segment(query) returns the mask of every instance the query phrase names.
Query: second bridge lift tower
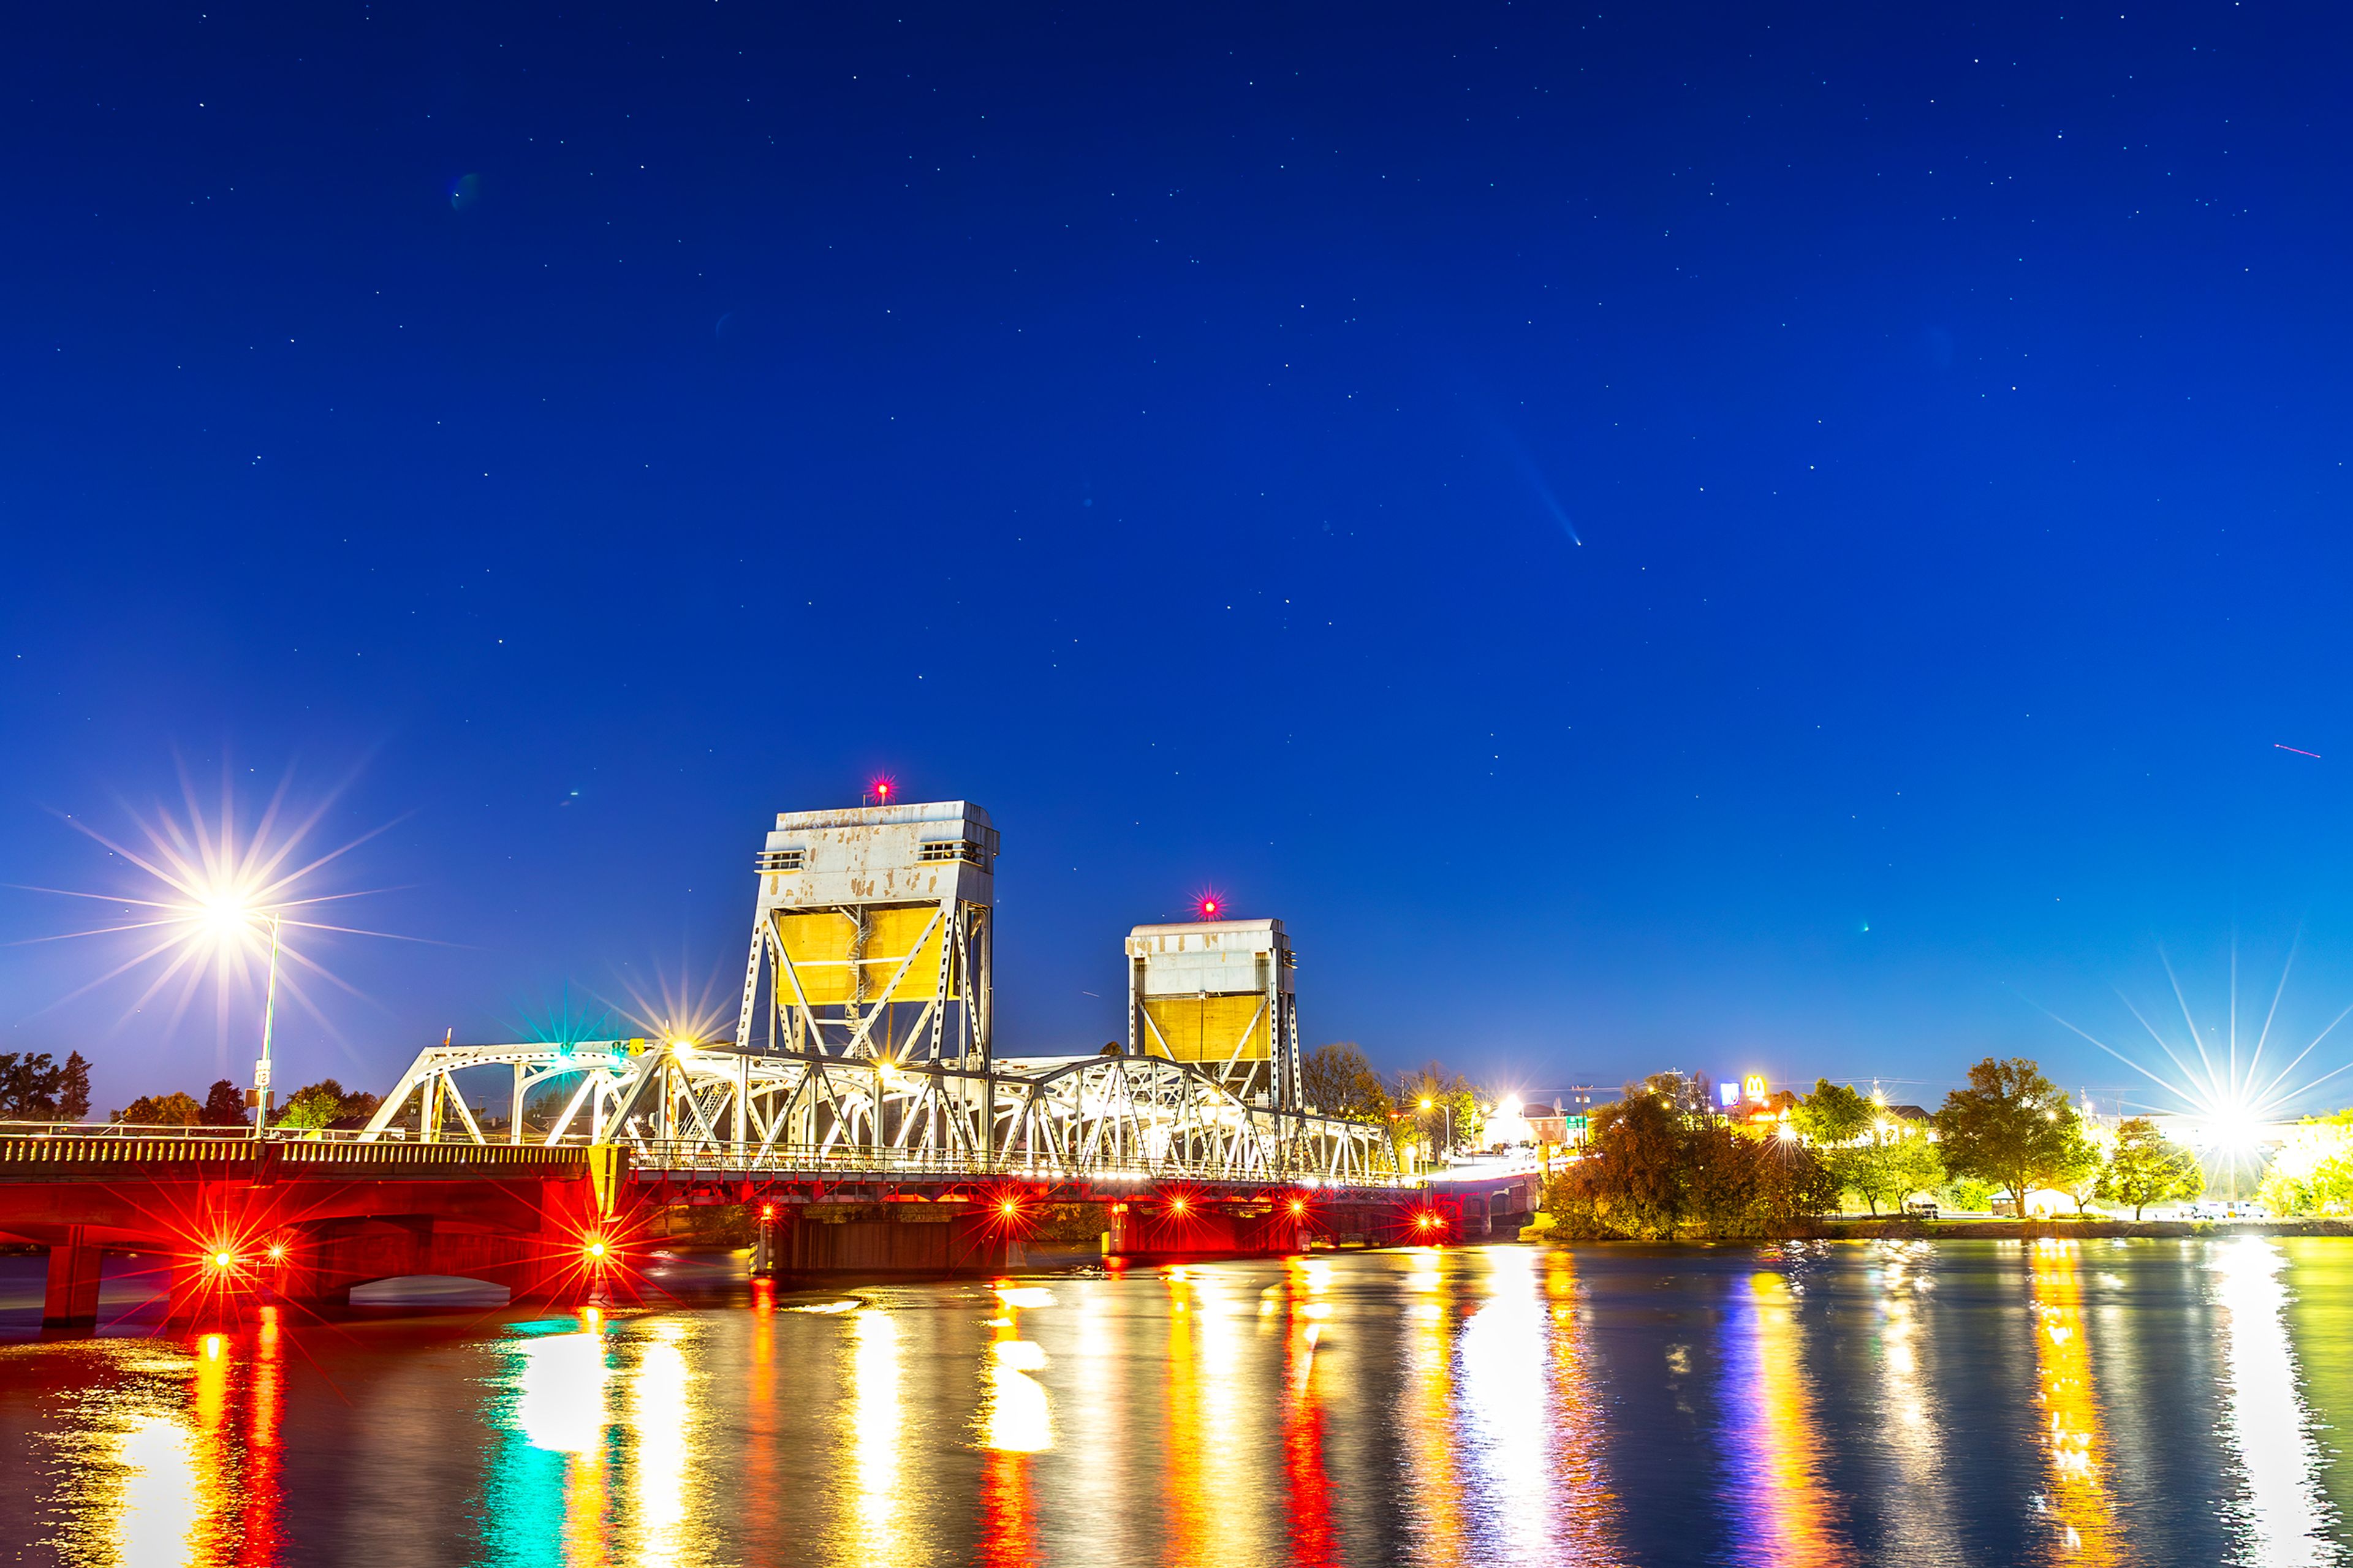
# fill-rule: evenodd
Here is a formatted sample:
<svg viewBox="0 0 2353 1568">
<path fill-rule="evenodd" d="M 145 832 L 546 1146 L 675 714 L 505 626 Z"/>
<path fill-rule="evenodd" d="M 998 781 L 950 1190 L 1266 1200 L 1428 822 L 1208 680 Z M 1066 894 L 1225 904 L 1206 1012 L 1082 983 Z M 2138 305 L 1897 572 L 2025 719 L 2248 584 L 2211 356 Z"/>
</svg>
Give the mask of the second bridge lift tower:
<svg viewBox="0 0 2353 1568">
<path fill-rule="evenodd" d="M 1295 960 L 1279 919 L 1141 925 L 1133 929 L 1125 943 L 1130 970 L 1128 1051 L 1197 1064 L 1240 1097 L 1278 1109 L 1295 1110 L 1303 1105 L 1295 998 Z"/>
</svg>

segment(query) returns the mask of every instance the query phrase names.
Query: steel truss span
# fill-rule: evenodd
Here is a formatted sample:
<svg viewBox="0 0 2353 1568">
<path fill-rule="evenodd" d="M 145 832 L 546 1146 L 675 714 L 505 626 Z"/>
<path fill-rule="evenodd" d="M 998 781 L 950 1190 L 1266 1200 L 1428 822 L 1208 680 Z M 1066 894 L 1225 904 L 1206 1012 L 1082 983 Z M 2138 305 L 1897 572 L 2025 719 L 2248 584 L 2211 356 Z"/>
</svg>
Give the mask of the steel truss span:
<svg viewBox="0 0 2353 1568">
<path fill-rule="evenodd" d="M 429 1047 L 419 1054 L 366 1127 L 364 1140 L 628 1145 L 635 1168 L 831 1176 L 997 1174 L 1040 1180 L 1177 1180 L 1389 1188 L 1406 1184 L 1380 1128 L 1247 1102 L 1193 1063 L 1134 1056 L 1089 1057 L 1023 1072 L 794 1052 L 761 1053 L 654 1042 L 617 1041 Z M 478 1097 L 484 1069 L 504 1068 L 510 1084 L 508 1126 L 486 1131 L 457 1079 L 466 1073 Z"/>
</svg>

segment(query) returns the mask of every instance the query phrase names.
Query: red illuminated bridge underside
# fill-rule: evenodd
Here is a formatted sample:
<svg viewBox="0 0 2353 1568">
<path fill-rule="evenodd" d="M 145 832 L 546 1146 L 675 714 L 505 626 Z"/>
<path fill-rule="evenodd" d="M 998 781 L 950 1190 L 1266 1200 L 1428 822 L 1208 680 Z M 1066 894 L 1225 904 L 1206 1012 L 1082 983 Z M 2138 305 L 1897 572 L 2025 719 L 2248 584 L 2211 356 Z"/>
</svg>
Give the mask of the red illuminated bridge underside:
<svg viewBox="0 0 2353 1568">
<path fill-rule="evenodd" d="M 171 1320 L 228 1312 L 262 1297 L 329 1307 L 369 1281 L 417 1274 L 473 1278 L 504 1286 L 518 1299 L 586 1300 L 630 1292 L 654 1223 L 673 1205 L 746 1204 L 760 1216 L 756 1266 L 777 1274 L 944 1274 L 1018 1267 L 1021 1243 L 1049 1204 L 1102 1204 L 1109 1214 L 1106 1255 L 1129 1261 L 1297 1253 L 1339 1238 L 1377 1245 L 1485 1238 L 1489 1214 L 1534 1208 L 1533 1194 L 1429 1188 L 1409 1192 L 1176 1182 L 1050 1182 L 1014 1176 L 728 1173 L 633 1168 L 628 1149 L 246 1138 L 245 1136 L 0 1136 L 0 1236 L 50 1247 L 45 1327 L 85 1331 L 97 1320 L 100 1260 L 108 1251 L 136 1253 L 168 1283 Z"/>
</svg>

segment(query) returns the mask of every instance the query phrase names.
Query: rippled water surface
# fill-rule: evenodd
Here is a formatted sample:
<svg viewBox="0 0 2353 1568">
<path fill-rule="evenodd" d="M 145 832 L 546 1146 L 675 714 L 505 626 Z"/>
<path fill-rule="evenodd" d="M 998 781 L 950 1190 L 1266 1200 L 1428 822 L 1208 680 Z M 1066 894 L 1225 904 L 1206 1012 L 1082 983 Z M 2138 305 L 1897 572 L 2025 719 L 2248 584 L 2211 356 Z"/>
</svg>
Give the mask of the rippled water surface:
<svg viewBox="0 0 2353 1568">
<path fill-rule="evenodd" d="M 1397 1252 L 808 1296 L 732 1289 L 647 1310 L 534 1317 L 518 1310 L 322 1325 L 278 1311 L 227 1335 L 12 1343 L 0 1348 L 0 1540 L 29 1563 L 2294 1563 L 2339 1561 L 2353 1489 L 2353 1240 L 2222 1239 Z"/>
</svg>

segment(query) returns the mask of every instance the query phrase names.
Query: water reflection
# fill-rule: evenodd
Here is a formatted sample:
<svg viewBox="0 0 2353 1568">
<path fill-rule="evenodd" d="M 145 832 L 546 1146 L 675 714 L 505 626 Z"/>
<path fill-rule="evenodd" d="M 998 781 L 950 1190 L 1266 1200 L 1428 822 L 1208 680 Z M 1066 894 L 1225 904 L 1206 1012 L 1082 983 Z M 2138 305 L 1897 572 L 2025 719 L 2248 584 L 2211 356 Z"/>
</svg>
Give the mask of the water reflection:
<svg viewBox="0 0 2353 1568">
<path fill-rule="evenodd" d="M 1404 1447 L 1410 1477 L 1407 1515 L 1417 1563 L 1441 1565 L 1465 1563 L 1461 1481 L 1457 1469 L 1457 1453 L 1452 1424 L 1454 1394 L 1451 1316 L 1438 1248 L 1417 1249 L 1407 1282 L 1409 1292 L 1405 1359 L 1407 1423 Z"/>
<path fill-rule="evenodd" d="M 1906 1561 L 1956 1561 L 1960 1555 L 1953 1541 L 1947 1501 L 1943 1415 L 1926 1363 L 1933 1342 L 1926 1324 L 1926 1307 L 1934 1284 L 1935 1243 L 1918 1241 L 1881 1243 L 1877 1282 L 1880 1436 L 1891 1452 L 1905 1505 L 1892 1511 L 1889 1544 Z"/>
<path fill-rule="evenodd" d="M 869 1307 L 850 1315 L 854 1324 L 852 1442 L 858 1492 L 855 1515 L 858 1562 L 869 1564 L 892 1564 L 903 1560 L 899 1532 L 901 1510 L 901 1453 L 903 1393 L 899 1326 L 891 1313 Z"/>
<path fill-rule="evenodd" d="M 634 1562 L 667 1568 L 680 1561 L 681 1533 L 688 1521 L 688 1492 L 691 1469 L 690 1436 L 695 1415 L 690 1396 L 690 1373 L 679 1343 L 685 1326 L 677 1319 L 662 1319 L 651 1324 L 632 1384 L 630 1432 L 636 1521 Z"/>
<path fill-rule="evenodd" d="M 2325 1534 L 2334 1517 L 2320 1481 L 2321 1458 L 2312 1432 L 2314 1423 L 2301 1392 L 2286 1319 L 2288 1293 L 2281 1276 L 2285 1262 L 2275 1241 L 2247 1235 L 2216 1247 L 2212 1267 L 2219 1277 L 2217 1299 L 2226 1310 L 2228 1386 L 2227 1440 L 2238 1461 L 2246 1494 L 2235 1509 L 2249 1534 L 2239 1560 L 2250 1563 L 2290 1565 L 2337 1563 L 2340 1553 Z"/>
<path fill-rule="evenodd" d="M 2096 1564 L 2125 1561 L 2106 1480 L 2106 1442 L 2095 1394 L 2077 1262 L 2079 1243 L 2042 1239 L 2030 1244 L 2039 1396 L 2044 1411 L 2044 1489 L 2038 1501 L 2052 1522 L 2066 1562 Z"/>
<path fill-rule="evenodd" d="M 1037 1535 L 1029 1456 L 1052 1447 L 1053 1435 L 1046 1389 L 1031 1374 L 1045 1368 L 1048 1359 L 1040 1344 L 1020 1337 L 1020 1311 L 1052 1305 L 1052 1294 L 1041 1287 L 997 1286 L 1000 1314 L 994 1321 L 980 1421 L 986 1458 L 982 1481 L 983 1521 L 981 1560 L 991 1568 L 1006 1568 L 1036 1561 Z"/>
<path fill-rule="evenodd" d="M 2324 1563 L 2342 1561 L 2346 1525 L 2329 1494 L 2353 1385 L 2327 1370 L 2350 1336 L 2327 1310 L 2353 1269 L 2353 1242 L 2241 1240 L 2127 1246 L 1865 1245 L 1782 1256 L 1719 1249 L 1485 1248 L 1331 1256 L 1084 1279 L 892 1287 L 860 1300 L 744 1289 L 722 1302 L 637 1313 L 314 1327 L 263 1315 L 237 1331 L 187 1339 L 0 1346 L 0 1506 L 28 1560 L 82 1564 L 522 1564 L 1360 1563 Z"/>
<path fill-rule="evenodd" d="M 120 1478 L 115 1491 L 111 1562 L 130 1565 L 192 1563 L 212 1560 L 203 1549 L 208 1500 L 201 1487 L 191 1433 L 185 1422 L 164 1415 L 132 1415 L 116 1438 L 112 1458 Z"/>
<path fill-rule="evenodd" d="M 1254 1490 L 1246 1441 L 1239 1429 L 1241 1394 L 1235 1374 L 1239 1352 L 1233 1280 L 1222 1270 L 1180 1267 L 1167 1271 L 1168 1310 L 1163 1511 L 1166 1537 L 1162 1559 L 1173 1564 L 1251 1561 L 1259 1555 L 1239 1503 Z"/>
<path fill-rule="evenodd" d="M 150 1346 L 130 1366 L 141 1377 L 131 1386 L 92 1402 L 98 1430 L 61 1445 L 73 1456 L 69 1470 L 73 1520 L 55 1542 L 64 1561 L 79 1564 L 170 1564 L 203 1568 L 227 1563 L 266 1564 L 277 1562 L 283 1542 L 280 1426 L 284 1389 L 275 1313 L 257 1330 L 252 1346 L 225 1332 L 202 1335 L 189 1343 Z"/>
<path fill-rule="evenodd" d="M 1831 1513 L 1839 1500 L 1827 1483 L 1814 1399 L 1806 1379 L 1804 1347 L 1790 1283 L 1781 1271 L 1758 1269 L 1735 1287 L 1724 1347 L 1727 1484 L 1741 1526 L 1736 1552 L 1743 1562 L 1808 1568 L 1856 1562 Z"/>
<path fill-rule="evenodd" d="M 1550 1419 L 1553 1451 L 1550 1473 L 1554 1495 L 1549 1511 L 1556 1522 L 1559 1539 L 1551 1544 L 1556 1552 L 1578 1563 L 1599 1565 L 1625 1561 L 1618 1537 L 1616 1500 L 1609 1487 L 1605 1465 L 1606 1408 L 1597 1370 L 1588 1356 L 1579 1309 L 1574 1254 L 1562 1248 L 1544 1253 L 1546 1310 L 1549 1319 L 1551 1382 Z"/>
<path fill-rule="evenodd" d="M 1535 1283 L 1538 1255 L 1529 1249 L 1490 1247 L 1475 1255 L 1485 1277 L 1483 1297 L 1461 1337 L 1461 1417 L 1457 1435 L 1471 1473 L 1467 1479 L 1480 1515 L 1482 1543 L 1511 1562 L 1544 1561 L 1550 1548 L 1547 1451 L 1551 1435 L 1545 1377 L 1549 1321 Z"/>
<path fill-rule="evenodd" d="M 244 1439 L 242 1562 L 254 1564 L 275 1563 L 284 1544 L 281 1436 L 285 1389 L 284 1342 L 280 1306 L 262 1307 L 253 1340 L 249 1372 L 248 1429 Z"/>
<path fill-rule="evenodd" d="M 1319 1259 L 1290 1259 L 1283 1282 L 1275 1289 L 1284 1308 L 1282 1427 L 1283 1477 L 1289 1501 L 1287 1540 L 1289 1561 L 1313 1568 L 1325 1568 L 1341 1561 L 1325 1456 L 1326 1413 L 1316 1378 L 1315 1352 L 1331 1309 L 1324 1298 L 1330 1283 L 1331 1265 Z"/>
</svg>

